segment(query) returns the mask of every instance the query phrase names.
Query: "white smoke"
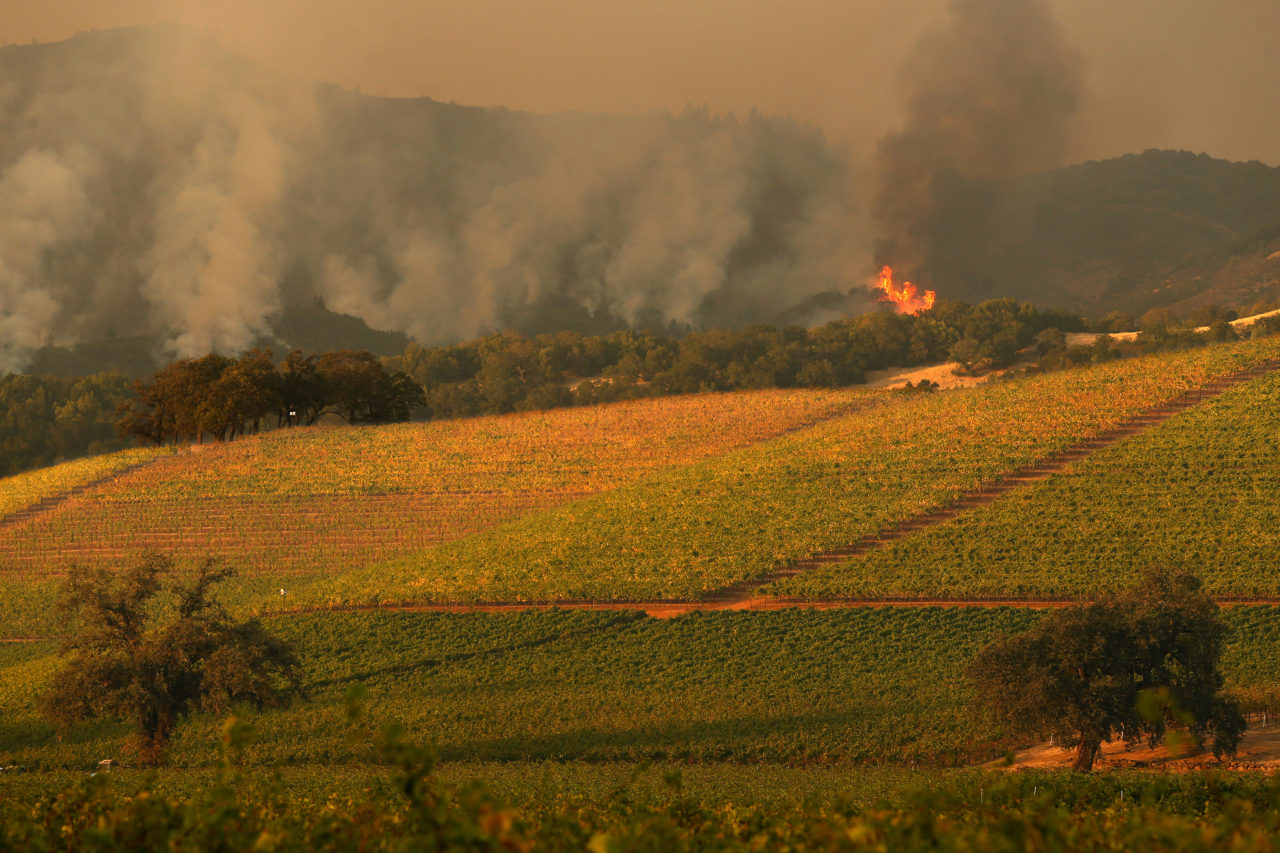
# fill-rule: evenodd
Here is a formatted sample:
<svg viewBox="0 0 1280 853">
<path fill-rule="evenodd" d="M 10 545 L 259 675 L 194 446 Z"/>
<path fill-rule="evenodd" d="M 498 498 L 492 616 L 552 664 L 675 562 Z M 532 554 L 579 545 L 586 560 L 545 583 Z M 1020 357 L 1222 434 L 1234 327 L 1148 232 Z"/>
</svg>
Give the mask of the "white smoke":
<svg viewBox="0 0 1280 853">
<path fill-rule="evenodd" d="M 567 300 L 586 312 L 628 322 L 722 325 L 765 320 L 818 292 L 848 288 L 848 273 L 865 246 L 849 237 L 852 203 L 842 178 L 848 165 L 814 134 L 754 117 L 744 122 L 692 115 L 550 117 L 365 98 L 266 75 L 189 33 L 164 28 L 82 35 L 55 55 L 40 46 L 0 49 L 0 73 L 46 65 L 0 95 L 0 169 L 5 165 L 5 227 L 0 318 L 5 334 L 3 370 L 19 369 L 33 346 L 98 337 L 110 325 L 124 334 L 162 334 L 173 356 L 237 351 L 268 337 L 283 305 L 321 295 L 330 308 L 435 344 L 500 330 L 512 315 L 541 300 Z M 40 181 L 46 182 L 47 205 L 23 200 Z M 75 145 L 93 156 L 47 155 Z"/>
<path fill-rule="evenodd" d="M 181 152 L 151 185 L 155 224 L 150 248 L 139 264 L 145 280 L 140 289 L 159 325 L 176 332 L 166 345 L 178 357 L 242 350 L 270 332 L 270 316 L 280 308 L 279 283 L 284 254 L 272 224 L 282 217 L 281 205 L 286 189 L 290 134 L 296 135 L 309 114 L 307 90 L 297 87 L 267 87 L 255 82 L 228 80 L 225 58 L 199 44 L 182 43 L 180 50 L 158 45 L 153 54 L 144 117 L 150 128 L 163 128 L 168 139 L 189 141 L 190 151 Z"/>
<path fill-rule="evenodd" d="M 730 255 L 752 224 L 744 207 L 748 156 L 734 135 L 724 130 L 687 145 L 670 138 L 667 119 L 652 118 L 643 126 L 603 138 L 554 140 L 548 160 L 532 173 L 510 181 L 469 186 L 467 197 L 477 199 L 456 233 L 381 221 L 399 276 L 388 291 L 379 283 L 377 265 L 371 258 L 350 259 L 332 254 L 325 258 L 321 289 L 329 307 L 366 318 L 376 327 L 401 329 L 424 341 L 450 340 L 490 331 L 500 324 L 504 309 L 554 294 L 560 266 L 571 269 L 566 295 L 593 312 L 608 311 L 630 323 L 654 315 L 680 322 L 693 322 L 706 297 L 725 286 Z"/>
<path fill-rule="evenodd" d="M 279 145 L 266 127 L 260 107 L 246 105 L 208 126 L 185 167 L 160 184 L 154 242 L 142 265 L 147 278 L 141 292 L 155 309 L 155 315 L 165 326 L 179 331 L 167 344 L 177 356 L 241 350 L 269 331 L 268 317 L 279 308 L 278 282 L 281 263 L 262 224 L 276 214 L 283 188 Z"/>
<path fill-rule="evenodd" d="M 32 350 L 45 343 L 60 307 L 65 290 L 55 271 L 46 269 L 48 249 L 79 239 L 92 211 L 79 176 L 88 166 L 88 157 L 82 150 L 74 149 L 62 154 L 43 150 L 29 151 L 0 175 L 0 373 L 20 370 Z"/>
</svg>

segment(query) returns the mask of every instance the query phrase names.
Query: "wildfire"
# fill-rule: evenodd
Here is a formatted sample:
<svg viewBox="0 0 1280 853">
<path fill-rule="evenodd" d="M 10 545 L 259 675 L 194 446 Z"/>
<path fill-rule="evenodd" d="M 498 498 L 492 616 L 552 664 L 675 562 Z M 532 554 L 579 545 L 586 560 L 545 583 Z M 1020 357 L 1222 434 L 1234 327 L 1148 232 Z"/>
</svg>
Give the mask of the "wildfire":
<svg viewBox="0 0 1280 853">
<path fill-rule="evenodd" d="M 934 305 L 936 298 L 935 292 L 931 290 L 925 290 L 923 295 L 918 295 L 916 286 L 910 282 L 904 282 L 900 287 L 894 284 L 892 267 L 886 265 L 881 270 L 877 286 L 883 293 L 882 300 L 893 303 L 899 313 L 918 314 L 929 309 Z"/>
</svg>

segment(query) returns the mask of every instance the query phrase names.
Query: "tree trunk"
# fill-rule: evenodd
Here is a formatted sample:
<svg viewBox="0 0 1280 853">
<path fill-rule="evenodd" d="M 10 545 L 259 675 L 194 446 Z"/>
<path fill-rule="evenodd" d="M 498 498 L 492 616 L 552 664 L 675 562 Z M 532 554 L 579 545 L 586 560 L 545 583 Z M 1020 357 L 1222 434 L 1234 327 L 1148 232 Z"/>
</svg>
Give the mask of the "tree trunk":
<svg viewBox="0 0 1280 853">
<path fill-rule="evenodd" d="M 1100 750 L 1101 739 L 1098 735 L 1084 734 L 1077 748 L 1076 755 L 1072 767 L 1073 771 L 1086 773 L 1091 772 L 1095 760 Z"/>
</svg>

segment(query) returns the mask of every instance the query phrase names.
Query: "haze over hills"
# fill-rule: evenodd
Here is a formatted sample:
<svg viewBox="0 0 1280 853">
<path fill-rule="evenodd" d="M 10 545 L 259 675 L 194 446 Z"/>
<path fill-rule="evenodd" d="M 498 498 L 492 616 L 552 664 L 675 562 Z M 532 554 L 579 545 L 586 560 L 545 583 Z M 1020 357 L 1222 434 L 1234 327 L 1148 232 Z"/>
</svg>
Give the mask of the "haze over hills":
<svg viewBox="0 0 1280 853">
<path fill-rule="evenodd" d="M 806 294 L 833 288 L 849 268 L 847 164 L 814 130 L 753 116 L 741 121 L 705 115 L 547 116 L 468 108 L 421 99 L 387 100 L 272 77 L 180 29 L 140 28 L 81 35 L 59 44 L 13 47 L 0 51 L 0 75 L 7 81 L 0 104 L 0 210 L 4 210 L 4 313 L 8 334 L 0 369 L 20 366 L 35 345 L 100 337 L 113 325 L 118 334 L 163 333 L 178 356 L 243 347 L 270 333 L 271 319 L 284 306 L 322 296 L 331 308 L 430 343 L 472 337 L 558 305 L 554 326 L 688 323 L 735 324 L 768 319 Z"/>
<path fill-rule="evenodd" d="M 1138 154 L 1059 169 L 1019 178 L 1007 194 L 1020 216 L 1008 219 L 998 245 L 979 250 L 974 276 L 955 292 L 956 297 L 974 300 L 1005 295 L 1097 315 L 1116 309 L 1138 313 L 1157 306 L 1186 310 L 1213 300 L 1245 310 L 1256 302 L 1280 299 L 1280 263 L 1272 255 L 1280 245 L 1280 169 L 1257 162 L 1233 163 L 1187 152 L 1149 151 Z"/>
<path fill-rule="evenodd" d="M 0 370 L 26 369 L 41 346 L 137 336 L 155 337 L 170 356 L 230 351 L 265 342 L 312 342 L 317 335 L 288 323 L 320 298 L 335 312 L 432 344 L 504 329 L 601 331 L 626 326 L 709 328 L 768 322 L 814 323 L 875 307 L 865 287 L 882 259 L 875 254 L 869 195 L 848 157 L 816 131 L 783 119 L 718 117 L 696 110 L 679 115 L 537 115 L 411 99 L 378 98 L 273 76 L 183 30 L 163 26 L 85 33 L 65 42 L 0 49 Z M 1221 301 L 1242 308 L 1280 296 L 1275 228 L 1280 221 L 1280 169 L 1173 152 L 1150 152 L 1025 176 L 962 180 L 934 221 L 924 286 L 966 302 L 1004 296 L 1096 314 Z"/>
</svg>

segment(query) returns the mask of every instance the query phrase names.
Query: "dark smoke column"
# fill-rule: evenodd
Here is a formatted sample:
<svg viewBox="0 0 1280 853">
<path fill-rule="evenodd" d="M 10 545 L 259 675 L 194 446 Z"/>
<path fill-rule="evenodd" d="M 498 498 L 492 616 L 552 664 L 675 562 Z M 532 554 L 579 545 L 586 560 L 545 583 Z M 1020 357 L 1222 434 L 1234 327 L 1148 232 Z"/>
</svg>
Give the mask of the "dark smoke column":
<svg viewBox="0 0 1280 853">
<path fill-rule="evenodd" d="M 1066 45 L 1047 4 L 1038 0 L 954 0 L 945 29 L 923 35 L 911 54 L 903 58 L 903 73 L 910 96 L 904 128 L 881 139 L 878 152 L 878 180 L 872 215 L 878 229 L 876 260 L 949 297 L 976 299 L 998 294 L 990 259 L 1003 230 L 1016 220 L 1006 190 L 1007 178 L 1061 164 L 1081 93 L 1081 62 L 1075 50 Z"/>
</svg>

